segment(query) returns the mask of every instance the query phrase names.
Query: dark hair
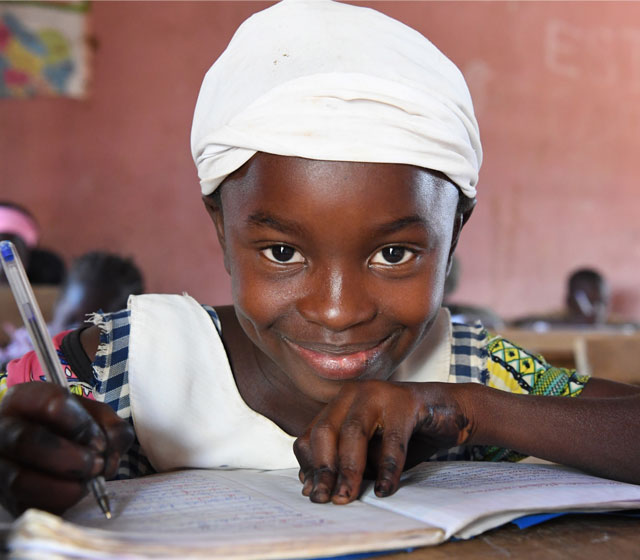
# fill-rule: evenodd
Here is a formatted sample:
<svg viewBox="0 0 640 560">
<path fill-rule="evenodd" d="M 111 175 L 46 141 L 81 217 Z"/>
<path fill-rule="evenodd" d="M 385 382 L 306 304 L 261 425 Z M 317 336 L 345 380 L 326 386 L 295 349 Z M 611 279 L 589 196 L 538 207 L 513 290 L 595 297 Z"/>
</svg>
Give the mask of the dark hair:
<svg viewBox="0 0 640 560">
<path fill-rule="evenodd" d="M 457 213 L 464 214 L 470 211 L 475 207 L 477 200 L 476 198 L 470 198 L 464 194 L 463 194 L 461 190 L 457 186 L 459 193 L 459 199 L 457 207 Z"/>
<path fill-rule="evenodd" d="M 40 248 L 35 248 L 30 251 L 27 269 L 27 276 L 32 284 L 59 285 L 63 282 L 66 272 L 66 265 L 62 257 L 55 252 L 48 249 Z"/>
<path fill-rule="evenodd" d="M 126 307 L 129 295 L 138 295 L 144 293 L 144 282 L 142 274 L 131 258 L 126 258 L 113 254 L 101 251 L 91 251 L 77 258 L 73 261 L 63 287 L 74 281 L 88 281 L 98 288 L 104 287 L 105 291 L 112 294 L 110 301 L 103 304 L 103 310 L 107 312 L 121 309 Z"/>
<path fill-rule="evenodd" d="M 458 286 L 460 275 L 460 264 L 458 258 L 454 255 L 452 255 L 451 264 L 450 269 L 447 276 L 445 280 L 444 289 L 444 294 L 445 298 L 449 296 L 454 293 Z"/>
<path fill-rule="evenodd" d="M 569 291 L 576 289 L 580 285 L 587 283 L 596 286 L 605 286 L 606 282 L 602 274 L 595 269 L 591 268 L 581 268 L 572 272 L 568 280 Z"/>
<path fill-rule="evenodd" d="M 222 205 L 221 196 L 222 185 L 220 185 L 210 194 L 205 196 L 210 200 L 210 201 L 221 209 L 222 209 Z"/>
</svg>

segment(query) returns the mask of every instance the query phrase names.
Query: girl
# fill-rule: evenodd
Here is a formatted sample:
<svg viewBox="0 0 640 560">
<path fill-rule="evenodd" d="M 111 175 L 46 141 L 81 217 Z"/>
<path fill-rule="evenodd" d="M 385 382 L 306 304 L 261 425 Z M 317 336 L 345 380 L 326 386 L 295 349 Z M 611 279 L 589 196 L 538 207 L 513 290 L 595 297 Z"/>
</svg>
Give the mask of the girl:
<svg viewBox="0 0 640 560">
<path fill-rule="evenodd" d="M 21 383 L 39 378 L 32 354 L 10 364 L 6 384 L 10 386 L 0 404 L 0 494 L 3 504 L 16 514 L 30 506 L 61 512 L 82 497 L 88 479 L 98 474 L 124 477 L 181 467 L 283 468 L 299 465 L 303 494 L 316 502 L 348 503 L 356 498 L 364 475 L 374 478 L 378 496 L 393 494 L 406 465 L 429 459 L 513 460 L 529 454 L 626 481 L 640 482 L 640 453 L 634 437 L 640 427 L 640 391 L 636 388 L 585 377 L 559 369 L 477 326 L 454 325 L 441 305 L 444 281 L 460 234 L 474 207 L 481 148 L 469 93 L 459 70 L 420 34 L 372 10 L 323 0 L 287 0 L 247 19 L 205 78 L 195 111 L 191 143 L 206 206 L 222 248 L 233 288 L 233 307 L 210 309 L 185 296 L 147 295 L 130 298 L 127 311 L 93 316 L 94 326 L 55 337 L 69 377 L 90 398 L 76 399 L 48 383 Z"/>
</svg>

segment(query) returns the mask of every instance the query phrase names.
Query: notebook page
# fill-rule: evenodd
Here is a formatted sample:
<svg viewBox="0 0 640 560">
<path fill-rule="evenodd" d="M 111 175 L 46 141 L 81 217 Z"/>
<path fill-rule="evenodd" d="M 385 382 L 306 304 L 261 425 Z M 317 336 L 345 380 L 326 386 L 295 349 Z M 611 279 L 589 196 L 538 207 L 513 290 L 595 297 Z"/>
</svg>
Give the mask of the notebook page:
<svg viewBox="0 0 640 560">
<path fill-rule="evenodd" d="M 446 530 L 446 539 L 453 535 L 463 538 L 468 538 L 528 513 L 574 510 L 579 511 L 590 511 L 640 507 L 640 486 L 594 477 L 560 465 L 466 462 L 435 462 L 418 465 L 404 474 L 402 486 L 391 500 L 376 498 L 370 488 L 361 499 L 365 502 L 433 524 L 437 523 Z"/>
<path fill-rule="evenodd" d="M 105 519 L 91 495 L 63 516 L 66 520 L 85 528 L 101 529 L 100 534 L 86 539 L 75 533 L 74 542 L 64 542 L 67 552 L 70 545 L 82 550 L 98 540 L 103 551 L 113 545 L 104 540 L 119 541 L 127 545 L 112 550 L 143 551 L 152 549 L 157 553 L 163 545 L 186 550 L 206 550 L 206 555 L 213 557 L 253 556 L 268 558 L 304 557 L 409 547 L 441 542 L 443 534 L 440 529 L 426 527 L 424 523 L 357 502 L 346 506 L 312 503 L 302 495 L 296 469 L 272 472 L 191 470 L 107 483 L 114 517 L 111 521 Z M 52 519 L 42 521 L 50 526 L 48 534 L 71 535 L 70 531 L 54 529 Z M 21 546 L 25 546 L 26 540 L 22 537 Z"/>
</svg>

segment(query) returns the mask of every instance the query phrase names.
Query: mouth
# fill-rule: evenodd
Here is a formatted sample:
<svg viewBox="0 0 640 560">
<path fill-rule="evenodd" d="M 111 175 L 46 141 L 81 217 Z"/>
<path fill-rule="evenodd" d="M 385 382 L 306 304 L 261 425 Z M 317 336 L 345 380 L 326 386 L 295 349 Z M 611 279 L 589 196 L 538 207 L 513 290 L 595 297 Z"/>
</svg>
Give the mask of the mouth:
<svg viewBox="0 0 640 560">
<path fill-rule="evenodd" d="M 337 345 L 303 342 L 295 342 L 285 337 L 284 342 L 320 376 L 326 379 L 339 381 L 356 379 L 363 376 L 374 362 L 378 360 L 385 352 L 395 338 L 395 332 L 380 340 L 357 344 Z"/>
</svg>

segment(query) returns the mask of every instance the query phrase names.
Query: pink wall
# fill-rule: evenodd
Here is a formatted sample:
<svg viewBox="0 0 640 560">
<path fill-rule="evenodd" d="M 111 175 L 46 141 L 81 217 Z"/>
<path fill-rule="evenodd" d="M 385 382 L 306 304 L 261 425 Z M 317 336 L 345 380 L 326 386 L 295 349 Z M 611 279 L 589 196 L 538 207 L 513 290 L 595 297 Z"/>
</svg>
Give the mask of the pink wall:
<svg viewBox="0 0 640 560">
<path fill-rule="evenodd" d="M 640 268 L 640 211 L 635 178 L 640 150 L 640 3 L 576 2 L 370 2 L 366 3 L 419 29 L 457 63 L 467 78 L 475 101 L 486 155 L 479 187 L 479 204 L 458 249 L 464 276 L 456 299 L 489 305 L 507 317 L 562 305 L 564 278 L 573 267 L 592 264 L 606 271 L 614 289 L 616 307 L 629 316 L 640 316 L 640 288 L 636 279 Z M 212 230 L 200 201 L 197 178 L 189 150 L 190 121 L 201 77 L 243 19 L 268 3 L 240 2 L 94 2 L 91 20 L 98 47 L 93 63 L 93 91 L 87 100 L 44 99 L 0 101 L 0 199 L 12 199 L 32 209 L 44 227 L 43 245 L 58 248 L 68 260 L 92 248 L 106 248 L 134 256 L 144 270 L 150 291 L 186 292 L 213 304 L 229 301 L 229 285 Z"/>
</svg>

